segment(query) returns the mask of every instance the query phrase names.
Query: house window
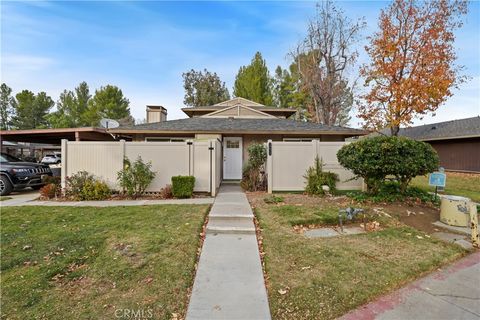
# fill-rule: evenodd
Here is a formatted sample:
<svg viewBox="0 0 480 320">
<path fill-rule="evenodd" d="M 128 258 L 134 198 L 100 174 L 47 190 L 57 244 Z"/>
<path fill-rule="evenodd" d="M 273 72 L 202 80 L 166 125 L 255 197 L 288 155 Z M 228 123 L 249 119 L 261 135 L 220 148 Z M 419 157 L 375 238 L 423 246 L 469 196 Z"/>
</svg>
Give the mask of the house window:
<svg viewBox="0 0 480 320">
<path fill-rule="evenodd" d="M 284 138 L 283 141 L 288 142 L 310 142 L 314 139 L 312 138 Z"/>
<path fill-rule="evenodd" d="M 227 140 L 226 143 L 226 148 L 235 148 L 235 149 L 239 148 L 240 144 L 240 141 L 236 140 L 235 141 Z"/>
<path fill-rule="evenodd" d="M 147 142 L 183 142 L 189 139 L 193 139 L 192 138 L 174 137 L 148 137 L 144 139 Z"/>
</svg>

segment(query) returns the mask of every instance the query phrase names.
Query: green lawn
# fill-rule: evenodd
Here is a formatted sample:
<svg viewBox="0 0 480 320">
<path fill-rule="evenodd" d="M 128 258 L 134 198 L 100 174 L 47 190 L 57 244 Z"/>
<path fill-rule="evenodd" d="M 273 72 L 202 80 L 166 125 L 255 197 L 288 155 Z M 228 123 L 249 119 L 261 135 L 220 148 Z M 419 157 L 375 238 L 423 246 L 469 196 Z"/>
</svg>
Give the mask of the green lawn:
<svg viewBox="0 0 480 320">
<path fill-rule="evenodd" d="M 446 187 L 444 193 L 448 194 L 468 197 L 477 202 L 480 202 L 480 174 L 469 174 L 453 173 L 447 172 Z M 412 181 L 411 185 L 419 187 L 425 190 L 434 192 L 435 188 L 428 185 L 428 176 L 421 176 L 416 178 Z"/>
<path fill-rule="evenodd" d="M 0 201 L 2 201 L 12 199 L 11 197 L 5 196 L 0 196 Z"/>
<path fill-rule="evenodd" d="M 171 319 L 173 314 L 184 317 L 188 301 L 188 292 L 193 284 L 195 263 L 200 242 L 200 233 L 208 209 L 207 205 L 164 205 L 159 206 L 95 208 L 91 207 L 74 208 L 70 207 L 28 207 L 2 208 L 1 221 L 1 282 L 2 294 L 1 305 L 2 319 L 113 319 L 125 309 L 143 312 L 144 317 L 152 314 L 154 319 Z"/>
<path fill-rule="evenodd" d="M 331 203 L 323 206 L 321 200 L 316 204 L 298 198 L 290 203 L 287 196 L 286 205 L 265 204 L 262 200 L 255 202 L 255 211 L 260 225 L 263 242 L 265 268 L 267 275 L 267 287 L 272 315 L 273 319 L 333 319 L 432 270 L 465 254 L 465 249 L 438 241 L 425 234 L 401 224 L 395 219 L 380 219 L 383 230 L 361 235 L 334 238 L 310 239 L 294 231 L 292 226 L 299 224 L 336 224 L 338 209 Z"/>
</svg>

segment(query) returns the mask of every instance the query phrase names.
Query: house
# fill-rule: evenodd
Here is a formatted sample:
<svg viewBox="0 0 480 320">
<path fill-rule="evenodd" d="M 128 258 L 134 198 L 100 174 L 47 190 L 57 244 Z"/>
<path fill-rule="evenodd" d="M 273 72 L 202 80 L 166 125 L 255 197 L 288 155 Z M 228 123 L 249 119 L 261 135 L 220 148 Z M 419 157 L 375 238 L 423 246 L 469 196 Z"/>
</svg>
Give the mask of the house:
<svg viewBox="0 0 480 320">
<path fill-rule="evenodd" d="M 437 123 L 407 128 L 401 128 L 398 135 L 408 137 L 417 140 L 429 143 L 437 152 L 440 158 L 440 165 L 447 170 L 465 172 L 480 172 L 480 116 L 474 117 Z"/>
<path fill-rule="evenodd" d="M 369 133 L 363 130 L 337 126 L 328 126 L 320 124 L 289 119 L 296 113 L 296 109 L 270 107 L 239 97 L 212 106 L 183 108 L 182 111 L 189 117 L 184 119 L 166 121 L 166 108 L 148 106 L 148 119 L 158 119 L 158 121 L 147 121 L 147 123 L 133 126 L 125 126 L 108 130 L 110 134 L 128 137 L 133 141 L 163 141 L 177 142 L 191 139 L 195 140 L 216 139 L 223 143 L 223 179 L 241 179 L 242 173 L 242 167 L 248 157 L 247 152 L 248 146 L 255 142 L 263 143 L 268 140 L 279 141 L 306 141 L 319 140 L 323 142 L 334 141 L 344 141 L 349 137 L 363 135 Z M 153 115 L 155 111 L 163 113 L 157 117 Z"/>
</svg>

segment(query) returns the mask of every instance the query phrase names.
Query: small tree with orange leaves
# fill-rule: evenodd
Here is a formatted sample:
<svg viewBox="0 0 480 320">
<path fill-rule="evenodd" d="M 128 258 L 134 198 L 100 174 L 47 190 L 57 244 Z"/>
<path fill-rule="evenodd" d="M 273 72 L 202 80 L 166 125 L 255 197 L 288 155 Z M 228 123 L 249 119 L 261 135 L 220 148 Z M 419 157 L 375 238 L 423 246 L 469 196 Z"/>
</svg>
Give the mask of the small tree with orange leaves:
<svg viewBox="0 0 480 320">
<path fill-rule="evenodd" d="M 370 38 L 370 44 L 365 48 L 371 60 L 370 64 L 362 66 L 360 74 L 365 78 L 365 85 L 369 90 L 359 107 L 359 117 L 366 121 L 364 126 L 375 129 L 390 127 L 392 135 L 397 135 L 401 125 L 410 125 L 415 118 L 434 111 L 452 95 L 452 89 L 465 80 L 464 76 L 460 75 L 461 67 L 455 65 L 456 55 L 454 51 L 454 30 L 462 26 L 462 17 L 467 11 L 467 2 L 460 0 L 439 0 L 433 1 L 395 0 L 388 8 L 381 11 L 379 23 L 379 31 Z"/>
</svg>

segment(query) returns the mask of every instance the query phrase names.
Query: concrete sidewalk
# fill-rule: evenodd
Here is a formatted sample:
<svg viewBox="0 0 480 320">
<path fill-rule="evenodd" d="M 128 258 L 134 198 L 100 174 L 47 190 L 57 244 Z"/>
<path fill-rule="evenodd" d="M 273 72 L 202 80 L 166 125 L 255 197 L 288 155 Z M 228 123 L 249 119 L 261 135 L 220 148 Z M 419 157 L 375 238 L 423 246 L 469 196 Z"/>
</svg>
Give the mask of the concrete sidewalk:
<svg viewBox="0 0 480 320">
<path fill-rule="evenodd" d="M 400 320 L 420 320 L 480 319 L 480 252 L 478 251 L 445 268 L 415 282 L 408 286 L 361 307 L 347 314 L 339 319 L 346 320 L 360 320 L 377 319 Z"/>
<path fill-rule="evenodd" d="M 0 207 L 23 206 L 56 206 L 91 207 L 102 207 L 125 206 L 159 205 L 172 204 L 211 204 L 214 202 L 214 198 L 202 198 L 180 199 L 150 200 L 117 200 L 95 201 L 45 201 L 33 200 L 39 196 L 37 194 L 35 198 L 28 197 L 28 196 L 6 200 L 0 202 Z"/>
<path fill-rule="evenodd" d="M 200 319 L 270 319 L 270 312 L 253 220 L 253 214 L 245 194 L 238 185 L 222 185 L 209 214 L 206 237 L 203 246 L 186 318 L 190 320 Z"/>
</svg>

